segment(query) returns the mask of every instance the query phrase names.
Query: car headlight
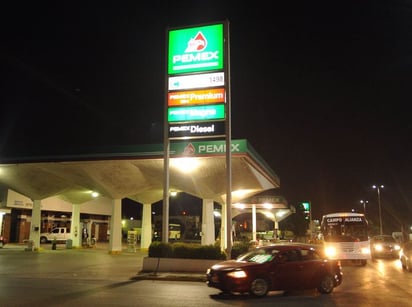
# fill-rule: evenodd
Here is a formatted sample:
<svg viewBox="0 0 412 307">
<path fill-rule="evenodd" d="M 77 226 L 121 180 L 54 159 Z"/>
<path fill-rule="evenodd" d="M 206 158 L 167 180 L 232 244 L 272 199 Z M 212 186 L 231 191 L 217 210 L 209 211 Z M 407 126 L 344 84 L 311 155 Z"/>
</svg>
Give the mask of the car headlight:
<svg viewBox="0 0 412 307">
<path fill-rule="evenodd" d="M 227 275 L 232 278 L 246 278 L 247 276 L 246 272 L 242 270 L 238 270 L 230 272 Z"/>
<path fill-rule="evenodd" d="M 336 249 L 335 247 L 327 246 L 329 247 L 325 247 L 325 255 L 329 258 L 334 258 L 336 255 Z"/>
<path fill-rule="evenodd" d="M 401 249 L 399 245 L 395 245 L 394 248 L 394 250 L 399 251 Z"/>
<path fill-rule="evenodd" d="M 380 244 L 375 244 L 374 247 L 375 250 L 379 252 L 381 252 L 383 250 L 383 246 Z"/>
</svg>

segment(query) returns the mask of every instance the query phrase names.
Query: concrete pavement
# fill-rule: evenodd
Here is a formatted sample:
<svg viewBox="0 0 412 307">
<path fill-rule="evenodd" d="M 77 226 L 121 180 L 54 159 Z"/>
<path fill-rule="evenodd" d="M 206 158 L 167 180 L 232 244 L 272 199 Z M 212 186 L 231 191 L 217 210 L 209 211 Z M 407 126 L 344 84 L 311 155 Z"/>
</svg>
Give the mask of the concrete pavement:
<svg viewBox="0 0 412 307">
<path fill-rule="evenodd" d="M 148 256 L 148 251 L 137 247 L 134 249 L 128 249 L 127 244 L 124 245 L 121 253 L 113 254 L 109 254 L 108 243 L 98 243 L 95 247 L 74 248 L 68 249 L 65 244 L 57 244 L 55 250 L 52 249 L 52 244 L 41 244 L 41 248 L 37 251 L 27 251 L 27 244 L 13 244 L 9 243 L 0 249 L 0 276 L 7 277 L 7 275 L 46 278 L 54 277 L 58 278 L 93 279 L 126 280 L 145 279 L 191 281 L 196 281 L 205 282 L 205 274 L 193 273 L 187 272 L 183 273 L 175 272 L 142 272 L 143 258 Z"/>
</svg>

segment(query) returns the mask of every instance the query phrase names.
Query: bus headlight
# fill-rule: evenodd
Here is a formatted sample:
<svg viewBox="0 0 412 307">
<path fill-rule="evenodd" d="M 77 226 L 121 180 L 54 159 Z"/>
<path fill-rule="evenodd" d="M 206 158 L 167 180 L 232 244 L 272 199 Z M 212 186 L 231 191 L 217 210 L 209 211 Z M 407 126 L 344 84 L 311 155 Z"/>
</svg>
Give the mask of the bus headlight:
<svg viewBox="0 0 412 307">
<path fill-rule="evenodd" d="M 364 254 L 370 254 L 370 248 L 366 247 L 362 247 L 361 249 L 361 253 Z"/>
<path fill-rule="evenodd" d="M 325 247 L 325 255 L 329 258 L 334 258 L 336 256 L 337 252 L 335 247 L 329 246 L 327 247 Z"/>
</svg>

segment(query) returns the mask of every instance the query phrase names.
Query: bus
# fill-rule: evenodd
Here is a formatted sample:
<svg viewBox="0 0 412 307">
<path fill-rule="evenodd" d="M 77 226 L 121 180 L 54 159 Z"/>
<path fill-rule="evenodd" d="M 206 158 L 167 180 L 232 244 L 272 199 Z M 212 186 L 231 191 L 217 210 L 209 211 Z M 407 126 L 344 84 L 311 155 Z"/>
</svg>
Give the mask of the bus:
<svg viewBox="0 0 412 307">
<path fill-rule="evenodd" d="M 169 240 L 180 240 L 181 238 L 181 225 L 179 224 L 172 223 L 170 224 L 169 225 Z"/>
<path fill-rule="evenodd" d="M 168 239 L 171 240 L 180 240 L 182 234 L 181 225 L 176 223 L 170 223 L 169 226 L 169 234 Z M 161 225 L 157 225 L 160 227 L 154 229 L 153 234 L 153 241 L 160 241 L 162 240 L 161 229 Z"/>
<path fill-rule="evenodd" d="M 322 216 L 321 225 L 321 236 L 325 249 L 326 256 L 331 259 L 344 260 L 350 260 L 366 266 L 367 260 L 371 259 L 370 244 L 368 233 L 368 223 L 364 214 L 351 212 L 341 212 L 339 213 L 331 213 Z"/>
</svg>

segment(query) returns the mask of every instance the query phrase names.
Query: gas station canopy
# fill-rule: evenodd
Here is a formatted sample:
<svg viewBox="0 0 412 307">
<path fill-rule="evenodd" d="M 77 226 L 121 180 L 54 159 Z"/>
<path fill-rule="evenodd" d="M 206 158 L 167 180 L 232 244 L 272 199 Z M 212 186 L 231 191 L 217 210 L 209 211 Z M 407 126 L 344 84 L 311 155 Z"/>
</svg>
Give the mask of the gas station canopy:
<svg viewBox="0 0 412 307">
<path fill-rule="evenodd" d="M 80 204 L 92 199 L 91 192 L 97 192 L 101 196 L 116 199 L 128 198 L 141 203 L 154 203 L 163 199 L 163 185 L 165 171 L 163 145 L 156 144 L 114 148 L 107 150 L 97 150 L 93 153 L 88 153 L 54 156 L 28 157 L 0 158 L 0 184 L 5 186 L 32 199 L 43 199 L 53 196 L 58 197 L 72 203 Z M 171 192 L 184 192 L 202 199 L 211 199 L 219 203 L 224 203 L 226 198 L 226 148 L 224 141 L 180 141 L 170 143 L 169 186 Z M 257 153 L 246 140 L 231 140 L 232 186 L 232 202 L 235 203 L 269 189 L 279 188 L 280 184 L 279 179 L 275 173 Z"/>
</svg>

